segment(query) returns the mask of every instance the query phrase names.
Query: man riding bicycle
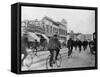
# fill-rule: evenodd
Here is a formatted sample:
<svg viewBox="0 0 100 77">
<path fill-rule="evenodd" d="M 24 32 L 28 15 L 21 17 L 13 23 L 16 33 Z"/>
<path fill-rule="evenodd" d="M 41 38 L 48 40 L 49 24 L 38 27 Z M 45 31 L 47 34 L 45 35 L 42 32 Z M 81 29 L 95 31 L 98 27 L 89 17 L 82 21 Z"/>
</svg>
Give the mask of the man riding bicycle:
<svg viewBox="0 0 100 77">
<path fill-rule="evenodd" d="M 54 36 L 50 38 L 48 46 L 48 50 L 50 51 L 50 56 L 51 54 L 50 59 L 50 65 L 52 68 L 52 64 L 55 62 L 54 59 L 56 60 L 57 60 L 57 57 L 59 53 L 61 46 L 60 41 L 58 39 L 58 35 L 56 34 L 54 35 L 52 35 Z M 56 54 L 54 52 L 55 50 Z M 55 55 L 54 56 L 54 54 L 55 54 Z M 54 58 L 54 57 L 55 57 L 56 58 Z"/>
</svg>

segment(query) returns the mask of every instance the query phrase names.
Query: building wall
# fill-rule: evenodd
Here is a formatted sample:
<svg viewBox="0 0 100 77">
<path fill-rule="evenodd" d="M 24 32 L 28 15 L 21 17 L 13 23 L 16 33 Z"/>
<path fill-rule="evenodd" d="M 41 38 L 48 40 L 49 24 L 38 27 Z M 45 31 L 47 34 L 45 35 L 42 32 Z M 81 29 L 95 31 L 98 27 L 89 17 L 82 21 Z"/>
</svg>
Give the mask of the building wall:
<svg viewBox="0 0 100 77">
<path fill-rule="evenodd" d="M 54 23 L 46 19 L 43 19 L 42 22 L 44 23 L 45 33 L 48 37 L 50 37 L 57 32 L 59 33 L 59 27 L 57 25 L 53 24 Z"/>
<path fill-rule="evenodd" d="M 25 27 L 26 31 L 33 32 L 43 33 L 44 35 L 45 31 L 45 30 L 42 26 L 39 21 L 38 21 L 30 20 L 32 21 L 27 21 L 27 24 L 26 21 L 23 21 L 22 24 L 24 23 L 24 24 L 26 28 Z M 23 27 L 22 25 L 22 29 L 23 31 Z"/>
<path fill-rule="evenodd" d="M 67 34 L 67 29 L 65 24 L 65 26 L 63 25 L 59 22 L 60 23 L 53 21 L 56 23 L 57 23 L 57 25 L 52 22 L 53 20 L 52 21 L 48 19 L 51 19 L 47 17 L 46 18 L 44 17 L 42 21 L 45 23 L 46 33 L 47 36 L 51 36 L 56 33 L 60 34 L 58 35 L 65 38 Z"/>
<path fill-rule="evenodd" d="M 67 39 L 67 27 L 66 29 L 67 24 L 65 25 L 61 23 L 59 23 L 59 32 L 60 40 L 64 40 L 65 42 Z"/>
<path fill-rule="evenodd" d="M 27 26 L 27 31 L 36 32 L 42 33 L 49 37 L 51 37 L 56 33 L 60 34 L 59 35 L 59 39 L 66 40 L 67 34 L 66 24 L 65 26 L 60 23 L 61 22 L 58 23 L 54 21 L 49 18 L 45 17 L 47 18 L 44 17 L 41 21 L 35 20 L 30 21 L 26 24 Z"/>
</svg>

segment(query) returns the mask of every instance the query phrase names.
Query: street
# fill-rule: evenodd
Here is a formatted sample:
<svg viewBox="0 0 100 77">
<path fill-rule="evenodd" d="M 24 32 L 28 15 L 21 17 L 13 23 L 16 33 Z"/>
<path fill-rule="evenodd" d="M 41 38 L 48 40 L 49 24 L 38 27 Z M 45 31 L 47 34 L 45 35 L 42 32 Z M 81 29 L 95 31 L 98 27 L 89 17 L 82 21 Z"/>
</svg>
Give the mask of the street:
<svg viewBox="0 0 100 77">
<path fill-rule="evenodd" d="M 72 54 L 70 58 L 69 59 L 67 55 L 69 54 L 67 54 L 68 50 L 67 48 L 64 48 L 60 50 L 60 53 L 62 57 L 61 67 L 56 67 L 53 69 L 60 68 L 73 68 L 77 67 L 75 68 L 80 67 L 91 67 L 95 66 L 95 56 L 90 54 L 89 50 L 90 52 L 89 48 L 88 46 L 87 50 L 83 51 L 83 48 L 81 52 L 80 53 L 78 47 L 76 51 L 73 47 L 73 51 Z M 25 66 L 25 62 L 27 61 L 27 58 L 25 59 L 23 63 L 24 65 L 23 64 L 22 69 L 23 71 L 28 70 L 40 70 L 47 69 L 46 66 L 46 60 L 49 55 L 50 55 L 49 52 L 50 51 L 41 51 L 36 54 L 39 55 L 34 57 L 32 65 L 29 67 Z"/>
</svg>

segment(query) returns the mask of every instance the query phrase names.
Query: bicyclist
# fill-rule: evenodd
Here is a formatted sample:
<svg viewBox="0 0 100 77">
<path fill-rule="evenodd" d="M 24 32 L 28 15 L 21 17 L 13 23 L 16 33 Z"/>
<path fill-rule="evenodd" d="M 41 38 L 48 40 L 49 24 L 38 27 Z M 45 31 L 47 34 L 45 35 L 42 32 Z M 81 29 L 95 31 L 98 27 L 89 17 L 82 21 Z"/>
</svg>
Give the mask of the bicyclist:
<svg viewBox="0 0 100 77">
<path fill-rule="evenodd" d="M 55 55 L 55 57 L 55 60 L 57 60 L 57 57 L 59 53 L 61 46 L 61 45 L 58 39 L 58 35 L 56 34 L 54 35 L 52 35 L 54 36 L 50 38 L 48 46 L 48 50 L 50 51 L 50 56 L 51 54 L 50 59 L 50 65 L 52 68 L 52 65 L 55 61 L 53 60 L 54 58 Z M 53 54 L 55 53 L 53 52 L 56 51 L 56 55 Z"/>
</svg>

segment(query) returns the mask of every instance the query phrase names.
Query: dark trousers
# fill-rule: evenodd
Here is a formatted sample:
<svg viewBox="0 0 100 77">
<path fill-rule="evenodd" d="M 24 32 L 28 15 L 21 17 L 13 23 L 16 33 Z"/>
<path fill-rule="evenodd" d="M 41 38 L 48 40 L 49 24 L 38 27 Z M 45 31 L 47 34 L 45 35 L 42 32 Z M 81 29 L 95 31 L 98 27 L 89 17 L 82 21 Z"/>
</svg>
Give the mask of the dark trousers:
<svg viewBox="0 0 100 77">
<path fill-rule="evenodd" d="M 81 45 L 79 45 L 79 50 L 81 53 Z"/>
<path fill-rule="evenodd" d="M 84 52 L 87 48 L 87 46 L 83 46 Z"/>
<path fill-rule="evenodd" d="M 69 46 L 68 49 L 68 56 L 70 56 L 72 54 L 73 46 Z"/>
<path fill-rule="evenodd" d="M 58 49 L 56 49 L 56 55 L 55 59 L 57 60 L 58 55 L 60 50 Z"/>
<path fill-rule="evenodd" d="M 77 50 L 77 46 L 75 46 L 75 50 Z"/>
<path fill-rule="evenodd" d="M 54 50 L 56 53 L 55 59 L 57 60 L 57 56 L 58 56 L 60 50 L 58 49 L 49 49 L 51 57 L 50 55 L 50 66 L 52 64 L 54 56 Z"/>
<path fill-rule="evenodd" d="M 37 47 L 34 47 L 35 49 L 36 54 L 35 54 L 37 57 Z M 34 51 L 33 52 L 34 54 Z"/>
</svg>

